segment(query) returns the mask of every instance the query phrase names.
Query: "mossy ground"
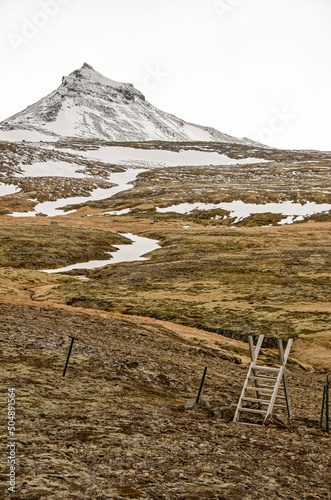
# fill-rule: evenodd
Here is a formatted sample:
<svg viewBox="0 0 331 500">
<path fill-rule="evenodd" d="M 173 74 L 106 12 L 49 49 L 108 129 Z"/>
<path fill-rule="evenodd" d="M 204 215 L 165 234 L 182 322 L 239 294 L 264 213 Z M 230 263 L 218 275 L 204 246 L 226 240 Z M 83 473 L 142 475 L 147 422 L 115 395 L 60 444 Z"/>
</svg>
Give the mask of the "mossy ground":
<svg viewBox="0 0 331 500">
<path fill-rule="evenodd" d="M 104 309 L 123 313 L 149 316 L 217 332 L 237 338 L 245 338 L 249 333 L 296 338 L 302 334 L 330 331 L 330 311 L 327 306 L 323 311 L 316 307 L 321 303 L 326 304 L 330 301 L 329 250 L 331 240 L 328 232 L 322 233 L 312 225 L 299 232 L 292 228 L 275 228 L 272 232 L 268 228 L 215 230 L 211 229 L 198 229 L 182 231 L 151 231 L 143 235 L 161 240 L 162 249 L 152 254 L 151 261 L 111 266 L 89 273 L 91 280 L 81 285 L 65 285 L 56 293 L 62 293 L 69 303 L 87 306 L 97 300 L 101 301 Z M 310 310 L 304 310 L 303 304 Z"/>
<path fill-rule="evenodd" d="M 128 239 L 113 233 L 87 228 L 78 228 L 51 224 L 47 221 L 43 224 L 18 224 L 11 222 L 0 223 L 0 267 L 5 267 L 40 270 L 45 269 L 51 269 L 78 262 L 86 262 L 93 259 L 105 259 L 105 252 L 117 250 L 111 245 L 130 243 Z"/>
<path fill-rule="evenodd" d="M 122 221 L 120 225 L 122 232 L 134 232 L 160 241 L 162 248 L 150 255 L 150 260 L 112 265 L 92 271 L 73 271 L 65 275 L 46 275 L 31 270 L 60 267 L 75 262 L 104 257 L 104 251 L 110 251 L 111 244 L 122 243 L 124 239 L 110 231 L 109 216 L 74 219 L 75 224 L 106 225 L 103 231 L 87 227 L 59 226 L 40 224 L 1 224 L 0 229 L 1 242 L 0 259 L 3 270 L 0 286 L 1 296 L 25 298 L 32 296 L 34 301 L 48 301 L 160 319 L 244 340 L 251 333 L 273 337 L 309 339 L 313 335 L 327 341 L 330 335 L 330 256 L 331 234 L 328 222 L 314 222 L 283 227 L 202 228 L 197 224 L 188 229 L 167 227 L 171 222 L 159 223 L 159 228 L 139 231 L 144 225 L 131 215 L 127 220 L 128 228 Z M 326 369 L 328 365 L 327 357 L 316 365 Z M 77 280 L 76 274 L 85 274 L 90 281 Z M 310 364 L 305 352 L 301 361 Z"/>
</svg>

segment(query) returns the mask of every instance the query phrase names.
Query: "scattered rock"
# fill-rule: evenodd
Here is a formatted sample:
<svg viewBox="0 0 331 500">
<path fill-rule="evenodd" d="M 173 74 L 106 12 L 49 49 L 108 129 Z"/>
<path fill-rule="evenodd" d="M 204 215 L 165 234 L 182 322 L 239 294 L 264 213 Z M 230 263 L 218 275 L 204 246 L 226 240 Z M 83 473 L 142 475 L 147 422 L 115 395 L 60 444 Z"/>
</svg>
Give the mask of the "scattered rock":
<svg viewBox="0 0 331 500">
<path fill-rule="evenodd" d="M 198 405 L 197 406 L 196 399 L 190 399 L 186 402 L 185 407 L 186 410 L 191 410 L 196 409 Z"/>
</svg>

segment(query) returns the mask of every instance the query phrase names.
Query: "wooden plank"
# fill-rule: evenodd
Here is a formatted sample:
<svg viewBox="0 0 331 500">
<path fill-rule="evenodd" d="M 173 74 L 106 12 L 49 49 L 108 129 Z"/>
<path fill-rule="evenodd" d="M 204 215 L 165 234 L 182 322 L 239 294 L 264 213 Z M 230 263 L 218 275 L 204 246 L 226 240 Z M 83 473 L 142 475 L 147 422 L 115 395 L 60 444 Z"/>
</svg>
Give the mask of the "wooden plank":
<svg viewBox="0 0 331 500">
<path fill-rule="evenodd" d="M 254 361 L 255 354 L 255 350 L 253 341 L 253 337 L 251 335 L 248 337 L 249 349 L 250 353 L 251 361 Z"/>
<path fill-rule="evenodd" d="M 269 406 L 269 401 L 271 400 L 262 400 L 258 398 L 243 397 L 242 399 L 245 401 L 256 402 L 258 403 L 259 402 L 262 404 L 268 404 Z"/>
<path fill-rule="evenodd" d="M 284 366 L 281 366 L 279 371 L 276 383 L 274 387 L 274 390 L 270 400 L 270 402 L 265 419 L 272 415 L 273 406 L 274 406 L 277 395 L 283 375 Z"/>
<path fill-rule="evenodd" d="M 259 402 L 264 405 L 269 405 L 270 401 L 271 400 L 264 400 L 253 398 L 243 398 L 243 401 L 256 402 L 256 403 Z M 286 405 L 274 404 L 274 407 L 284 408 L 288 408 L 287 407 Z"/>
<path fill-rule="evenodd" d="M 255 349 L 254 350 L 254 357 L 252 361 L 255 363 L 259 354 L 264 337 L 264 335 L 260 335 L 258 339 L 258 341 Z"/>
<path fill-rule="evenodd" d="M 244 397 L 249 378 L 251 374 L 253 362 L 252 362 L 249 368 L 244 384 L 240 397 L 238 403 L 235 414 L 233 420 L 235 422 L 237 422 L 239 418 L 239 409 L 241 405 L 242 399 Z"/>
<path fill-rule="evenodd" d="M 252 376 L 249 378 L 253 379 L 273 381 L 277 380 L 277 377 L 267 376 L 259 375 L 255 375 L 257 376 Z"/>
<path fill-rule="evenodd" d="M 249 343 L 249 347 L 251 359 L 253 364 L 254 364 L 255 352 L 253 338 L 251 335 L 248 338 Z M 252 370 L 253 376 L 248 378 L 254 380 L 254 385 L 257 387 L 259 387 L 260 383 L 259 385 L 258 379 L 256 375 L 256 371 L 253 367 Z M 256 398 L 259 398 L 259 394 L 257 390 L 256 393 Z M 261 406 L 259 402 L 258 407 L 259 405 L 259 409 L 261 409 Z"/>
<path fill-rule="evenodd" d="M 274 391 L 274 389 L 272 388 L 269 390 L 265 388 L 260 388 L 260 389 L 255 387 L 249 386 L 248 387 L 247 385 L 246 390 L 250 390 L 259 392 L 260 393 L 262 392 L 266 393 L 270 392 L 272 394 Z"/>
<path fill-rule="evenodd" d="M 261 388 L 265 388 L 269 389 L 269 388 L 273 389 L 275 384 L 275 382 L 273 385 L 261 384 L 258 386 Z"/>
<path fill-rule="evenodd" d="M 276 399 L 286 399 L 285 396 L 282 396 L 276 395 Z M 270 393 L 268 394 L 266 394 L 260 393 L 260 396 L 269 396 L 270 398 Z"/>
<path fill-rule="evenodd" d="M 280 368 L 273 367 L 261 366 L 256 365 L 253 367 L 257 370 L 262 370 L 266 371 L 279 372 Z"/>
<path fill-rule="evenodd" d="M 242 407 L 238 410 L 240 410 L 240 412 L 247 412 L 259 414 L 266 414 L 267 412 L 267 410 L 262 410 L 247 408 Z"/>
<path fill-rule="evenodd" d="M 287 374 L 285 366 L 285 363 L 286 365 L 288 354 L 285 361 L 285 358 L 283 348 L 283 343 L 281 339 L 278 339 L 278 345 L 279 351 L 280 361 L 284 366 L 283 381 L 285 396 L 287 408 L 288 417 L 291 421 L 292 417 L 292 410 L 290 400 L 290 396 L 288 382 Z M 291 348 L 293 341 L 293 339 L 289 339 L 288 343 L 287 344 L 287 348 Z M 289 355 L 289 350 L 288 353 Z"/>
</svg>

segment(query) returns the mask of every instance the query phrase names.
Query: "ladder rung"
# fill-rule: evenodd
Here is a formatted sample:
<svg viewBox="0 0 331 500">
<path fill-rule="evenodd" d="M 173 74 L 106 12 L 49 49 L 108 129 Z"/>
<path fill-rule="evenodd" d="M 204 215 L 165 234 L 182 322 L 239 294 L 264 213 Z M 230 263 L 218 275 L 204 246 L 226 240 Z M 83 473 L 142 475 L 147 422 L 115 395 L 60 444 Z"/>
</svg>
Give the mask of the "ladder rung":
<svg viewBox="0 0 331 500">
<path fill-rule="evenodd" d="M 264 391 L 268 391 L 271 395 L 274 391 L 273 387 L 272 389 L 271 387 L 269 391 L 265 387 L 261 388 L 258 387 L 246 386 L 246 390 L 250 390 L 255 391 L 260 393 Z M 267 395 L 269 394 L 265 394 L 263 395 Z"/>
<path fill-rule="evenodd" d="M 259 384 L 259 385 L 255 387 L 260 388 L 270 388 L 270 389 L 274 388 L 274 385 Z"/>
<path fill-rule="evenodd" d="M 269 401 L 264 400 L 266 399 L 253 398 L 249 398 L 243 397 L 242 400 L 245 401 L 252 401 L 252 403 L 264 403 L 268 404 L 271 402 Z"/>
<path fill-rule="evenodd" d="M 263 400 L 256 398 L 243 397 L 242 400 L 245 401 L 254 402 L 266 405 L 269 405 L 271 401 Z M 286 405 L 274 404 L 273 407 L 286 408 L 288 407 Z"/>
<path fill-rule="evenodd" d="M 246 408 L 241 407 L 240 406 L 239 411 L 249 412 L 253 413 L 266 414 L 267 412 L 266 410 L 262 410 Z"/>
<path fill-rule="evenodd" d="M 242 400 L 253 402 L 255 402 L 263 404 L 269 404 L 270 402 L 271 401 L 262 400 L 258 398 L 243 397 Z"/>
<path fill-rule="evenodd" d="M 237 423 L 244 425 L 253 426 L 261 427 L 261 424 L 256 424 L 248 422 L 237 421 Z"/>
<path fill-rule="evenodd" d="M 250 376 L 249 379 L 256 380 L 268 380 L 273 381 L 277 380 L 277 377 L 269 376 Z"/>
<path fill-rule="evenodd" d="M 259 395 L 262 396 L 266 396 L 270 397 L 271 393 L 270 392 L 268 393 L 263 393 L 259 391 Z M 283 396 L 276 395 L 276 398 L 285 399 L 287 398 L 284 396 Z"/>
<path fill-rule="evenodd" d="M 252 366 L 252 369 L 255 370 L 262 370 L 267 371 L 278 372 L 279 374 L 280 368 L 273 367 L 259 366 Z"/>
</svg>

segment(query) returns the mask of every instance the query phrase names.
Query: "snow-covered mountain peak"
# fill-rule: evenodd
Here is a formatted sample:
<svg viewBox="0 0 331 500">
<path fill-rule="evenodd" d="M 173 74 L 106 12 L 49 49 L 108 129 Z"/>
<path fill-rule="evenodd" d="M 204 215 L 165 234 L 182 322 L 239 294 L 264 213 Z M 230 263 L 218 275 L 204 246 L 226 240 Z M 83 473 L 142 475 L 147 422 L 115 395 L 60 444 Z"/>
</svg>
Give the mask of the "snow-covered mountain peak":
<svg viewBox="0 0 331 500">
<path fill-rule="evenodd" d="M 63 77 L 62 81 L 62 85 L 66 85 L 70 82 L 72 84 L 77 84 L 81 81 L 85 81 L 85 84 L 98 84 L 103 86 L 115 88 L 119 88 L 124 86 L 131 85 L 112 80 L 104 76 L 100 73 L 95 70 L 91 65 L 85 63 L 80 69 L 73 71 L 68 77 Z"/>
<path fill-rule="evenodd" d="M 220 132 L 213 128 L 201 126 L 186 122 L 172 115 L 162 111 L 146 101 L 145 96 L 131 84 L 118 82 L 110 79 L 95 71 L 91 65 L 85 63 L 81 68 L 62 78 L 62 84 L 50 94 L 21 112 L 0 123 L 0 139 L 7 139 L 8 134 L 15 132 L 15 139 L 19 135 L 22 141 L 25 137 L 29 141 L 29 133 L 40 134 L 40 140 L 46 136 L 97 139 L 122 142 L 151 141 L 155 140 L 164 141 L 208 141 L 245 144 L 252 145 L 252 141 L 245 139 L 239 139 Z"/>
</svg>

